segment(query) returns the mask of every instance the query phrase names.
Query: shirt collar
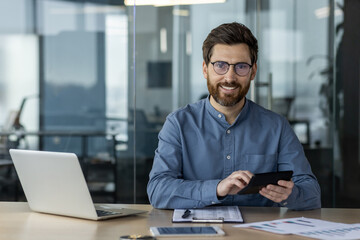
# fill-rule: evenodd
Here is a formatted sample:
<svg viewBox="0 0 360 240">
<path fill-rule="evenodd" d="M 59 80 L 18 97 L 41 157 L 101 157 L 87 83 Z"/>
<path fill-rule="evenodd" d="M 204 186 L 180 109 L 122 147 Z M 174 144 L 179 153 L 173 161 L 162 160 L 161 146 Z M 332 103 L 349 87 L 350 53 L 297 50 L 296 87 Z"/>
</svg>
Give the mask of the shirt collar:
<svg viewBox="0 0 360 240">
<path fill-rule="evenodd" d="M 218 111 L 211 105 L 210 100 L 210 95 L 209 95 L 206 100 L 206 106 L 205 106 L 207 110 L 213 118 L 220 122 L 222 124 L 226 124 L 228 127 L 229 125 L 226 120 L 224 114 Z M 249 107 L 249 101 L 246 97 L 245 99 L 245 103 L 242 109 L 238 115 L 235 121 L 232 125 L 234 125 L 241 121 L 245 116 L 248 111 Z"/>
</svg>

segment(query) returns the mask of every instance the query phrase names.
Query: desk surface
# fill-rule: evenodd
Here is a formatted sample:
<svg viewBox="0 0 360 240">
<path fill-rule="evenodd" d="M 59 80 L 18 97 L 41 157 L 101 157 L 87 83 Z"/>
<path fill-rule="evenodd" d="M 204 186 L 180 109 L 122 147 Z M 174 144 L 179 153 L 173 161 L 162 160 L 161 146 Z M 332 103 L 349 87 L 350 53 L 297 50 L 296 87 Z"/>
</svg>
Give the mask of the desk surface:
<svg viewBox="0 0 360 240">
<path fill-rule="evenodd" d="M 117 240 L 121 235 L 136 234 L 150 234 L 149 229 L 150 226 L 186 226 L 190 224 L 171 223 L 173 210 L 162 210 L 154 209 L 149 205 L 128 205 L 120 204 L 116 206 L 146 210 L 149 212 L 138 215 L 96 222 L 96 221 L 87 220 L 43 214 L 31 212 L 28 207 L 27 203 L 19 202 L 0 202 L 0 238 L 10 240 L 34 239 L 39 240 L 71 239 L 84 240 L 92 239 L 101 240 Z M 345 223 L 356 223 L 360 222 L 360 209 L 339 209 L 331 208 L 308 211 L 292 211 L 285 208 L 251 207 L 240 207 L 244 219 L 247 223 L 259 221 L 272 220 L 280 218 L 301 217 L 301 216 Z M 230 224 L 192 224 L 197 226 L 216 225 L 224 229 L 226 236 L 222 237 L 214 237 L 213 240 L 228 239 L 255 239 L 259 240 L 272 238 L 281 239 L 309 239 L 293 235 L 278 235 L 255 230 L 235 228 Z M 207 239 L 205 238 L 197 237 L 196 239 Z"/>
</svg>

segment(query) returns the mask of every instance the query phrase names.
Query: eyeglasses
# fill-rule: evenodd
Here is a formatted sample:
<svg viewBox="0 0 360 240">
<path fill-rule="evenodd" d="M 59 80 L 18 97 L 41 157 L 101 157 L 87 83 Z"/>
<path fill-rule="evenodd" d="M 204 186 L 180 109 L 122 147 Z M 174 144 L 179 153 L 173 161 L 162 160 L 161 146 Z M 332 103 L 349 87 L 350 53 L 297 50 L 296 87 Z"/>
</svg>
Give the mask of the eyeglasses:
<svg viewBox="0 0 360 240">
<path fill-rule="evenodd" d="M 226 62 L 222 61 L 217 61 L 215 62 L 211 62 L 212 65 L 215 72 L 220 75 L 223 75 L 227 73 L 231 65 L 233 65 L 235 70 L 235 73 L 240 76 L 244 76 L 248 75 L 249 72 L 253 65 L 249 65 L 251 64 L 241 62 L 233 64 L 230 64 Z"/>
</svg>

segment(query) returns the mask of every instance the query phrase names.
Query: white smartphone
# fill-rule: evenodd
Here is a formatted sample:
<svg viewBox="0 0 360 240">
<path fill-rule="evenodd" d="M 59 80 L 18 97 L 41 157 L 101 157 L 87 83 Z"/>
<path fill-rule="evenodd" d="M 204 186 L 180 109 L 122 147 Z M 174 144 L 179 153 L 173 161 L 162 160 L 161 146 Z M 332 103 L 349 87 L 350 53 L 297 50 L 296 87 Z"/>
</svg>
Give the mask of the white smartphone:
<svg viewBox="0 0 360 240">
<path fill-rule="evenodd" d="M 168 237 L 170 236 L 175 237 L 180 236 L 178 237 L 191 236 L 221 236 L 225 235 L 225 233 L 220 227 L 214 226 L 198 227 L 194 227 L 188 226 L 190 227 L 150 227 L 150 230 L 153 236 L 163 237 Z"/>
</svg>

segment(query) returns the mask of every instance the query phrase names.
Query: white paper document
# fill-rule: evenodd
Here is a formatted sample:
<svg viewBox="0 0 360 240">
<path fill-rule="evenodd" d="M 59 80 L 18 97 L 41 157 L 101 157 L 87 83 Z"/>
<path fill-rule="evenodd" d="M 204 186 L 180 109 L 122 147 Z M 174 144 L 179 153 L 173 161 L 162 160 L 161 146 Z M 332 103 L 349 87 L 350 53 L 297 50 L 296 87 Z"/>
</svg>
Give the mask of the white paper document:
<svg viewBox="0 0 360 240">
<path fill-rule="evenodd" d="M 243 222 L 242 216 L 238 206 L 216 206 L 214 207 L 207 207 L 200 209 L 175 209 L 173 215 L 172 222 L 220 222 L 239 223 Z M 186 210 L 191 212 L 188 214 L 184 214 Z"/>
<path fill-rule="evenodd" d="M 259 222 L 244 224 L 234 225 L 234 227 L 245 228 L 249 228 L 280 234 L 294 234 L 313 238 L 330 240 L 337 239 L 351 240 L 354 239 L 360 239 L 360 224 L 347 224 L 327 221 L 316 219 L 300 217 L 301 218 L 295 218 L 281 219 L 270 221 Z"/>
<path fill-rule="evenodd" d="M 317 239 L 334 240 L 353 240 L 360 239 L 360 224 L 348 224 L 345 226 L 334 228 L 327 228 L 320 230 L 307 231 L 298 233 L 295 235 L 300 235 L 302 236 L 309 237 Z"/>
</svg>

